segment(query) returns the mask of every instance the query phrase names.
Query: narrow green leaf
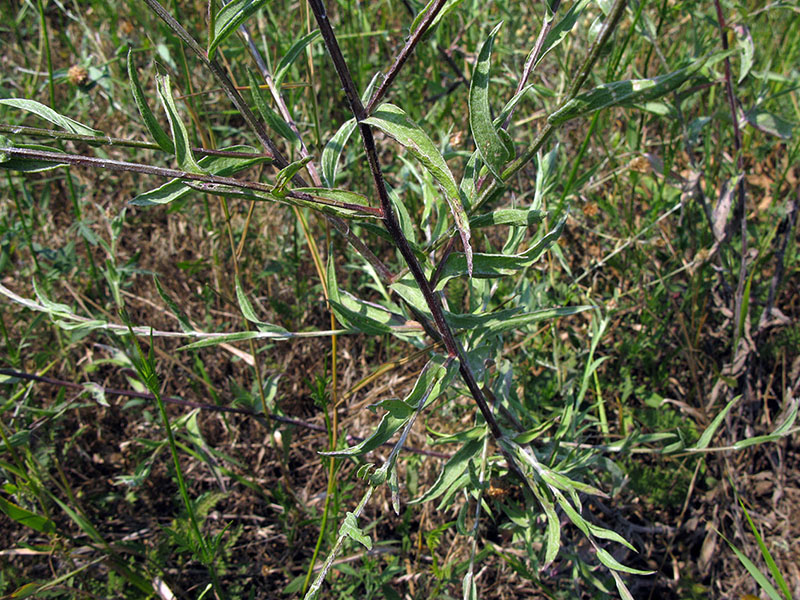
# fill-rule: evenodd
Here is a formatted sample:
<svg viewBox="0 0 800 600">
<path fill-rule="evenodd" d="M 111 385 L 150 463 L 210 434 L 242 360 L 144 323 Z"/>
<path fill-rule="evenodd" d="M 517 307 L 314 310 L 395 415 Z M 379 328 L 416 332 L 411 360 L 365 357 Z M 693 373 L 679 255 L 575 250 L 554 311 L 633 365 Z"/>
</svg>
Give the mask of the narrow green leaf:
<svg viewBox="0 0 800 600">
<path fill-rule="evenodd" d="M 748 28 L 742 24 L 734 24 L 732 28 L 736 36 L 737 45 L 740 55 L 740 70 L 738 80 L 740 85 L 752 69 L 755 50 L 753 39 Z"/>
<path fill-rule="evenodd" d="M 783 600 L 782 597 L 761 571 L 748 557 L 735 546 L 725 538 L 724 538 L 742 564 L 761 588 L 769 596 L 771 600 Z"/>
<path fill-rule="evenodd" d="M 9 160 L 9 156 L 8 152 L 3 150 L 5 148 L 11 148 L 13 145 L 11 140 L 5 136 L 0 135 L 0 164 Z"/>
<path fill-rule="evenodd" d="M 708 447 L 712 439 L 720 425 L 731 409 L 739 400 L 741 396 L 737 396 L 729 402 L 726 406 L 713 420 L 703 433 L 696 444 L 688 450 L 702 450 Z"/>
<path fill-rule="evenodd" d="M 325 185 L 329 187 L 334 187 L 335 183 L 338 161 L 348 140 L 357 126 L 356 120 L 352 118 L 343 123 L 335 134 L 326 145 L 322 153 L 321 161 L 322 175 Z"/>
<path fill-rule="evenodd" d="M 547 499 L 545 495 L 540 493 L 534 488 L 537 493 L 537 498 L 545 513 L 547 520 L 546 540 L 545 561 L 545 565 L 548 565 L 554 561 L 558 553 L 561 537 L 560 518 L 556 512 L 554 504 Z"/>
<path fill-rule="evenodd" d="M 534 69 L 543 60 L 545 56 L 562 42 L 572 30 L 581 14 L 591 0 L 580 0 L 573 4 L 561 20 L 554 26 L 550 30 L 543 43 L 541 52 L 536 62 L 533 66 Z"/>
<path fill-rule="evenodd" d="M 209 59 L 213 59 L 216 51 L 217 47 L 264 4 L 267 0 L 233 0 L 226 5 L 222 7 L 216 15 L 213 34 L 209 42 L 207 55 Z"/>
<path fill-rule="evenodd" d="M 20 172 L 42 172 L 58 168 L 66 165 L 66 163 L 62 163 L 40 160 L 11 157 L 9 152 L 5 152 L 5 160 L 0 160 L 0 168 Z M 0 141 L 0 146 L 10 149 L 14 148 L 18 148 L 47 151 L 48 152 L 63 152 L 63 150 L 47 146 L 36 144 L 12 144 L 8 138 L 3 137 Z"/>
<path fill-rule="evenodd" d="M 508 208 L 504 209 L 498 209 L 486 214 L 478 215 L 470 219 L 470 225 L 473 229 L 490 226 L 501 225 L 505 225 L 523 227 L 528 227 L 541 222 L 547 213 L 543 211 L 530 208 L 522 209 L 515 209 Z"/>
<path fill-rule="evenodd" d="M 72 119 L 62 115 L 49 107 L 33 100 L 12 98 L 0 99 L 0 105 L 4 105 L 8 106 L 32 113 L 50 122 L 64 130 L 77 134 L 85 135 L 100 136 L 106 135 L 104 133 L 89 127 Z"/>
<path fill-rule="evenodd" d="M 187 130 L 179 115 L 172 93 L 169 75 L 162 76 L 156 75 L 158 95 L 165 110 L 169 121 L 175 150 L 175 155 L 179 168 L 184 171 L 195 173 L 207 173 L 196 162 L 192 152 Z"/>
<path fill-rule="evenodd" d="M 166 304 L 170 310 L 177 318 L 181 329 L 185 332 L 190 332 L 194 330 L 186 314 L 163 288 L 157 275 L 154 275 L 154 281 L 159 295 Z"/>
<path fill-rule="evenodd" d="M 319 337 L 328 337 L 333 334 L 340 334 L 349 333 L 345 330 L 326 331 L 314 332 L 290 332 L 278 326 L 273 325 L 271 329 L 266 326 L 261 326 L 259 331 L 247 331 L 224 334 L 207 334 L 209 333 L 197 334 L 203 338 L 196 342 L 178 348 L 178 350 L 187 350 L 213 346 L 225 343 L 244 341 L 253 339 L 274 340 L 283 340 L 296 338 Z"/>
<path fill-rule="evenodd" d="M 621 600 L 634 600 L 633 596 L 625 584 L 621 577 L 617 572 L 612 570 L 611 573 L 620 596 Z"/>
<path fill-rule="evenodd" d="M 455 179 L 441 154 L 426 133 L 398 107 L 388 103 L 380 106 L 365 122 L 378 128 L 394 139 L 408 150 L 416 159 L 420 161 L 436 180 L 443 190 L 457 229 L 460 235 L 467 261 L 468 272 L 471 273 L 472 250 L 470 244 L 470 235 L 469 220 L 463 205 Z"/>
<path fill-rule="evenodd" d="M 391 410 L 383 416 L 378 426 L 371 436 L 358 444 L 347 449 L 329 452 L 319 452 L 327 456 L 355 456 L 364 454 L 373 450 L 390 439 L 397 431 L 407 423 L 412 413 L 407 409 L 421 410 L 439 397 L 457 372 L 457 365 L 453 360 L 447 369 L 443 364 L 443 357 L 436 356 L 428 362 L 418 378 L 411 392 L 402 402 L 405 407 L 395 403 L 391 404 Z"/>
<path fill-rule="evenodd" d="M 8 517 L 24 526 L 44 534 L 49 534 L 55 532 L 55 525 L 53 521 L 45 517 L 32 512 L 11 502 L 0 496 L 0 508 Z"/>
<path fill-rule="evenodd" d="M 745 121 L 759 131 L 786 140 L 791 139 L 793 134 L 793 125 L 779 116 L 769 112 L 758 106 L 744 112 Z"/>
<path fill-rule="evenodd" d="M 274 82 L 278 88 L 287 74 L 290 67 L 304 49 L 310 44 L 317 40 L 321 35 L 319 30 L 315 30 L 299 38 L 290 48 L 284 56 L 279 62 L 274 74 Z"/>
<path fill-rule="evenodd" d="M 469 111 L 470 123 L 477 148 L 484 162 L 496 179 L 501 179 L 501 172 L 504 165 L 512 156 L 495 128 L 489 106 L 489 98 L 488 89 L 490 77 L 490 65 L 492 48 L 494 39 L 502 23 L 494 28 L 481 48 L 471 80 L 469 98 Z"/>
<path fill-rule="evenodd" d="M 133 62 L 132 50 L 128 49 L 127 64 L 128 74 L 131 86 L 131 90 L 136 106 L 149 133 L 162 150 L 170 154 L 174 154 L 175 150 L 174 145 L 167 134 L 158 122 L 155 116 L 148 105 Z"/>
<path fill-rule="evenodd" d="M 409 504 L 417 504 L 430 501 L 440 496 L 455 482 L 464 474 L 468 466 L 469 460 L 478 454 L 483 445 L 483 441 L 479 439 L 467 441 L 444 466 L 436 481 L 423 495 L 416 499 L 410 501 Z"/>
<path fill-rule="evenodd" d="M 291 163 L 279 171 L 276 177 L 272 192 L 277 195 L 281 196 L 285 194 L 285 189 L 295 175 L 304 168 L 312 160 L 312 156 L 307 156 Z"/>
<path fill-rule="evenodd" d="M 773 577 L 787 600 L 791 598 L 790 592 L 783 576 L 777 566 L 772 556 L 764 542 L 749 514 L 741 498 L 738 498 L 739 503 L 743 510 L 752 532 L 756 539 L 762 555 Z"/>
<path fill-rule="evenodd" d="M 249 69 L 247 70 L 250 86 L 250 90 L 257 108 L 259 112 L 272 130 L 286 140 L 293 144 L 299 144 L 300 140 L 295 133 L 279 114 L 274 111 L 269 105 L 260 86 L 253 73 Z"/>
<path fill-rule="evenodd" d="M 301 194 L 306 194 L 313 197 L 348 206 L 364 207 L 366 213 L 372 209 L 367 198 L 359 193 L 341 189 L 320 188 L 312 187 L 302 187 L 298 188 L 294 188 L 290 191 Z"/>
<path fill-rule="evenodd" d="M 504 136 L 508 136 L 508 133 L 503 129 L 501 127 L 510 113 L 516 106 L 530 91 L 534 89 L 534 86 L 529 84 L 513 96 L 506 104 L 498 116 L 493 119 L 493 124 L 499 135 Z M 513 154 L 513 142 L 509 136 L 504 142 L 506 146 Z"/>
<path fill-rule="evenodd" d="M 372 542 L 370 537 L 365 534 L 358 526 L 356 516 L 351 512 L 347 512 L 346 516 L 339 530 L 339 536 L 346 536 L 361 544 L 370 551 L 372 548 Z"/>
<path fill-rule="evenodd" d="M 244 157 L 240 158 L 227 156 L 209 156 L 202 157 L 198 162 L 199 166 L 214 175 L 223 176 L 231 176 L 252 166 L 267 162 L 271 162 L 271 158 L 266 156 L 256 157 Z M 159 187 L 138 195 L 130 201 L 130 205 L 147 206 L 161 204 L 167 204 L 177 200 L 196 190 L 178 179 L 174 179 Z M 224 149 L 231 152 L 256 152 L 255 148 L 248 146 L 234 146 Z"/>
<path fill-rule="evenodd" d="M 399 418 L 387 412 L 383 416 L 378 426 L 375 430 L 368 438 L 356 445 L 346 449 L 329 452 L 320 452 L 321 455 L 340 457 L 347 456 L 356 456 L 368 453 L 389 440 L 407 421 L 409 417 Z"/>
<path fill-rule="evenodd" d="M 465 207 L 470 208 L 476 196 L 476 183 L 483 165 L 477 150 L 472 153 L 464 169 L 464 173 L 461 181 L 459 185 L 459 189 L 463 202 L 464 200 Z"/>
<path fill-rule="evenodd" d="M 510 274 L 534 264 L 559 237 L 563 228 L 566 219 L 562 218 L 553 229 L 527 250 L 521 254 L 513 255 L 476 253 L 473 258 L 473 277 L 482 278 L 492 278 Z M 463 253 L 453 252 L 448 257 L 441 271 L 436 290 L 443 289 L 446 282 L 455 277 L 465 275 L 467 270 L 467 262 Z"/>
<path fill-rule="evenodd" d="M 588 310 L 594 307 L 587 305 L 580 306 L 547 308 L 520 314 L 518 309 L 511 309 L 483 314 L 454 314 L 446 312 L 447 321 L 452 327 L 473 331 L 483 331 L 497 335 L 511 329 L 519 329 L 538 322 L 572 315 Z"/>
<path fill-rule="evenodd" d="M 236 276 L 235 280 L 236 296 L 243 316 L 249 321 L 257 325 L 260 331 L 274 333 L 280 335 L 284 335 L 289 333 L 286 329 L 260 320 L 257 317 L 249 300 L 242 289 L 238 276 Z"/>
<path fill-rule="evenodd" d="M 430 25 L 423 39 L 423 40 L 427 39 L 432 34 L 434 30 L 441 21 L 443 19 L 459 5 L 464 0 L 448 0 L 433 20 Z M 426 6 L 417 14 L 409 29 L 411 33 L 416 31 L 427 13 L 431 5 L 433 5 L 436 0 L 430 0 Z"/>
<path fill-rule="evenodd" d="M 654 100 L 672 92 L 698 72 L 707 63 L 706 59 L 697 58 L 689 65 L 673 72 L 649 79 L 627 80 L 614 82 L 601 85 L 590 91 L 577 96 L 548 117 L 548 122 L 557 126 L 575 118 L 587 115 L 599 110 L 615 106 L 629 106 Z"/>
<path fill-rule="evenodd" d="M 601 548 L 597 548 L 597 556 L 601 563 L 610 569 L 616 571 L 624 572 L 637 575 L 650 575 L 654 573 L 654 571 L 648 571 L 631 568 L 619 562 L 607 551 Z"/>
</svg>

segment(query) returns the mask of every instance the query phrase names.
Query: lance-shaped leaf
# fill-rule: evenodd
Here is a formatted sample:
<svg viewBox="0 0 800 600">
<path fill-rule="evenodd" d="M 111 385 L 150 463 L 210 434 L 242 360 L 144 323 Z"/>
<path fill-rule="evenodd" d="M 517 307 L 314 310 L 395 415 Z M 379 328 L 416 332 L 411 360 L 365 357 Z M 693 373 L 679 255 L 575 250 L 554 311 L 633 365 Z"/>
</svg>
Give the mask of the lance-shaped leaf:
<svg viewBox="0 0 800 600">
<path fill-rule="evenodd" d="M 66 166 L 66 163 L 62 163 L 40 160 L 14 157 L 11 151 L 15 148 L 38 150 L 49 152 L 63 152 L 63 150 L 42 145 L 34 144 L 12 144 L 11 140 L 4 136 L 0 136 L 0 168 L 20 172 L 40 172 L 54 169 L 62 166 Z M 6 148 L 5 152 L 1 149 Z"/>
<path fill-rule="evenodd" d="M 589 0 L 580 0 L 573 4 L 564 16 L 549 32 L 544 41 L 538 58 L 536 62 L 533 66 L 534 69 L 548 53 L 558 46 L 566 37 L 575 25 L 582 12 L 589 3 Z"/>
<path fill-rule="evenodd" d="M 147 129 L 151 136 L 162 150 L 170 154 L 174 154 L 175 150 L 174 145 L 167 134 L 158 122 L 155 116 L 148 105 L 135 68 L 133 64 L 132 51 L 129 49 L 127 60 L 127 68 L 133 97 L 138 110 Z"/>
<path fill-rule="evenodd" d="M 514 255 L 476 253 L 473 258 L 473 277 L 482 278 L 490 278 L 513 274 L 514 272 L 534 264 L 542 255 L 559 237 L 563 229 L 566 218 L 562 218 L 554 228 L 523 253 Z M 467 266 L 466 257 L 461 253 L 454 252 L 450 254 L 441 270 L 436 289 L 443 289 L 444 285 L 452 278 L 465 275 Z"/>
<path fill-rule="evenodd" d="M 601 85 L 590 91 L 577 96 L 548 117 L 550 123 L 557 126 L 575 118 L 584 116 L 599 110 L 615 106 L 630 106 L 651 101 L 664 96 L 672 92 L 693 76 L 708 62 L 704 58 L 699 58 L 687 66 L 667 74 L 652 78 L 646 79 L 618 81 Z"/>
<path fill-rule="evenodd" d="M 213 59 L 217 47 L 264 4 L 267 0 L 233 0 L 220 9 L 216 16 L 214 23 L 214 30 L 208 45 L 208 58 Z"/>
<path fill-rule="evenodd" d="M 418 335 L 421 331 L 421 326 L 417 323 L 408 322 L 404 317 L 390 311 L 379 305 L 362 301 L 348 294 L 342 294 L 339 290 L 333 260 L 329 258 L 326 270 L 326 275 L 328 287 L 328 301 L 336 317 L 341 323 L 358 331 L 373 335 L 392 334 L 402 338 L 409 335 Z M 328 256 L 333 257 L 333 252 Z"/>
<path fill-rule="evenodd" d="M 200 340 L 178 348 L 178 350 L 187 350 L 208 347 L 228 343 L 251 340 L 268 340 L 272 341 L 316 337 L 329 337 L 333 335 L 341 335 L 350 333 L 346 330 L 336 330 L 301 332 L 290 332 L 276 326 L 274 331 L 267 330 L 257 331 L 247 331 L 228 333 L 219 333 L 191 332 L 186 336 L 202 338 Z"/>
<path fill-rule="evenodd" d="M 55 532 L 55 523 L 47 517 L 31 512 L 26 509 L 11 502 L 0 496 L 0 510 L 5 513 L 8 517 L 22 525 L 41 533 L 47 534 Z"/>
<path fill-rule="evenodd" d="M 469 111 L 470 123 L 476 146 L 481 157 L 495 178 L 500 179 L 503 166 L 511 157 L 509 150 L 494 125 L 489 106 L 489 88 L 491 55 L 494 38 L 502 23 L 494 28 L 481 48 L 471 80 L 469 98 Z"/>
<path fill-rule="evenodd" d="M 321 36 L 319 30 L 315 30 L 310 33 L 306 34 L 295 42 L 279 62 L 274 74 L 274 80 L 276 87 L 279 87 L 287 74 L 290 67 L 304 49 L 316 40 Z"/>
<path fill-rule="evenodd" d="M 348 140 L 355 129 L 357 124 L 355 118 L 351 118 L 343 123 L 335 134 L 326 145 L 322 153 L 321 161 L 322 175 L 325 184 L 329 187 L 334 187 L 335 183 L 338 161 Z"/>
<path fill-rule="evenodd" d="M 179 115 L 172 93 L 169 75 L 162 76 L 156 75 L 158 95 L 166 112 L 170 125 L 177 163 L 181 170 L 194 173 L 206 173 L 204 169 L 197 164 L 192 152 L 187 130 Z"/>
<path fill-rule="evenodd" d="M 398 107 L 388 103 L 380 106 L 365 122 L 378 128 L 404 146 L 415 158 L 421 162 L 436 180 L 443 190 L 457 229 L 460 235 L 467 261 L 468 271 L 471 272 L 471 262 L 472 250 L 470 244 L 470 234 L 469 221 L 460 196 L 458 187 L 452 174 L 444 159 L 426 133 Z"/>
<path fill-rule="evenodd" d="M 741 396 L 735 396 L 725 407 L 712 421 L 700 437 L 697 443 L 691 448 L 688 450 L 704 450 L 709 446 L 720 425 L 734 405 L 740 400 Z"/>
<path fill-rule="evenodd" d="M 251 201 L 268 202 L 275 202 L 289 205 L 309 208 L 346 219 L 361 218 L 375 218 L 379 215 L 377 209 L 370 207 L 363 208 L 363 204 L 345 204 L 336 199 L 337 194 L 326 188 L 326 195 L 320 194 L 312 195 L 299 191 L 292 190 L 281 193 L 275 193 L 270 190 L 256 190 L 232 185 L 209 182 L 193 182 L 186 185 L 200 192 Z M 348 195 L 345 190 L 335 190 L 343 195 Z M 298 190 L 311 189 L 317 190 L 320 188 L 298 188 Z"/>
<path fill-rule="evenodd" d="M 445 4 L 433 19 L 422 40 L 427 40 L 433 32 L 441 20 L 456 8 L 463 0 L 448 0 Z M 430 9 L 437 0 L 430 0 L 424 8 L 420 10 L 409 28 L 409 32 L 413 33 L 417 30 L 421 23 L 427 16 Z"/>
<path fill-rule="evenodd" d="M 285 189 L 293 177 L 307 165 L 312 160 L 312 156 L 307 156 L 291 163 L 279 171 L 276 176 L 272 191 L 276 195 L 281 196 L 285 195 Z"/>
<path fill-rule="evenodd" d="M 482 439 L 472 439 L 464 444 L 448 461 L 444 466 L 436 481 L 423 495 L 416 499 L 410 501 L 409 504 L 416 504 L 426 502 L 435 499 L 444 493 L 455 483 L 460 479 L 467 469 L 470 460 L 479 453 L 483 445 Z"/>
<path fill-rule="evenodd" d="M 743 116 L 746 122 L 759 131 L 772 135 L 785 140 L 791 139 L 793 134 L 793 125 L 779 116 L 769 112 L 757 106 L 743 113 Z"/>
<path fill-rule="evenodd" d="M 201 168 L 214 175 L 227 177 L 258 164 L 272 161 L 268 156 L 251 156 L 241 157 L 208 155 L 197 161 Z M 146 206 L 160 204 L 167 204 L 181 198 L 194 191 L 189 185 L 178 179 L 174 179 L 159 187 L 139 195 L 130 201 L 131 205 Z M 231 152 L 255 152 L 256 150 L 249 146 L 233 146 L 224 150 Z"/>
<path fill-rule="evenodd" d="M 182 330 L 185 332 L 189 332 L 194 331 L 194 327 L 191 324 L 187 315 L 167 292 L 163 288 L 158 277 L 154 275 L 154 281 L 159 295 L 166 304 L 170 310 L 176 317 Z"/>
<path fill-rule="evenodd" d="M 522 227 L 527 227 L 541 222 L 546 214 L 545 211 L 530 208 L 524 209 L 508 209 L 498 209 L 486 214 L 478 215 L 470 219 L 470 225 L 472 229 L 490 226 L 503 225 Z"/>
<path fill-rule="evenodd" d="M 76 134 L 98 136 L 104 136 L 103 132 L 96 130 L 74 120 L 62 115 L 51 108 L 34 100 L 11 98 L 0 99 L 0 105 L 4 105 L 23 110 L 34 114 L 44 119 L 65 130 Z"/>
<path fill-rule="evenodd" d="M 458 368 L 456 361 L 445 364 L 446 359 L 440 356 L 434 356 L 426 365 L 408 396 L 404 400 L 405 409 L 402 405 L 393 404 L 388 406 L 392 409 L 383 416 L 376 430 L 366 439 L 355 446 L 343 450 L 319 453 L 328 456 L 355 456 L 364 454 L 376 448 L 386 442 L 402 427 L 408 422 L 413 414 L 405 408 L 412 407 L 416 410 L 422 410 L 441 395 L 457 372 Z"/>
<path fill-rule="evenodd" d="M 638 575 L 649 575 L 654 573 L 654 571 L 641 570 L 626 566 L 615 559 L 613 557 L 607 550 L 601 548 L 597 548 L 597 556 L 601 563 L 613 571 L 618 571 Z"/>
<path fill-rule="evenodd" d="M 235 279 L 236 296 L 243 316 L 249 321 L 257 325 L 260 331 L 270 332 L 282 335 L 289 333 L 285 328 L 261 321 L 257 317 L 249 300 L 243 290 L 237 275 Z"/>
<path fill-rule="evenodd" d="M 269 105 L 258 82 L 252 72 L 248 70 L 248 75 L 251 93 L 255 102 L 257 109 L 272 130 L 292 144 L 299 144 L 300 140 L 288 124 L 283 120 L 281 116 L 272 109 Z"/>
<path fill-rule="evenodd" d="M 498 334 L 511 329 L 520 329 L 526 326 L 542 321 L 573 315 L 594 308 L 588 304 L 578 306 L 547 308 L 525 313 L 519 313 L 519 308 L 500 311 L 495 313 L 479 314 L 462 314 L 456 315 L 445 311 L 448 323 L 453 327 L 470 331 L 483 330 L 489 333 Z"/>
<path fill-rule="evenodd" d="M 539 484 L 530 485 L 540 505 L 544 511 L 547 519 L 546 540 L 545 565 L 549 565 L 556 558 L 560 545 L 561 534 L 560 521 L 553 502 L 547 497 L 547 492 L 541 489 Z"/>
</svg>

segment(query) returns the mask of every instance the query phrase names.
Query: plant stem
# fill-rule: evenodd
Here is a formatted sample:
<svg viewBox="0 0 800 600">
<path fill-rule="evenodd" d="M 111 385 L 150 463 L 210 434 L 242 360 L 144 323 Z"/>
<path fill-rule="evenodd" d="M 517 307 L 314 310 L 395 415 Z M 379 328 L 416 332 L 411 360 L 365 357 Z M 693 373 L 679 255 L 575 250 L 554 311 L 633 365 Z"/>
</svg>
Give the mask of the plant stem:
<svg viewBox="0 0 800 600">
<path fill-rule="evenodd" d="M 6 133 L 24 135 L 36 137 L 45 137 L 59 140 L 76 141 L 84 142 L 93 146 L 103 145 L 160 150 L 160 146 L 154 142 L 127 139 L 108 136 L 94 136 L 63 131 L 17 125 L 0 124 L 0 133 Z M 194 154 L 237 158 L 255 158 L 272 155 L 262 153 L 253 153 L 192 147 L 191 149 Z"/>
<path fill-rule="evenodd" d="M 396 58 L 378 89 L 374 92 L 367 105 L 366 110 L 367 115 L 371 114 L 383 98 L 406 62 L 446 2 L 448 0 L 436 0 L 436 2 L 431 6 L 423 19 L 417 28 L 408 39 L 405 45 Z"/>
</svg>

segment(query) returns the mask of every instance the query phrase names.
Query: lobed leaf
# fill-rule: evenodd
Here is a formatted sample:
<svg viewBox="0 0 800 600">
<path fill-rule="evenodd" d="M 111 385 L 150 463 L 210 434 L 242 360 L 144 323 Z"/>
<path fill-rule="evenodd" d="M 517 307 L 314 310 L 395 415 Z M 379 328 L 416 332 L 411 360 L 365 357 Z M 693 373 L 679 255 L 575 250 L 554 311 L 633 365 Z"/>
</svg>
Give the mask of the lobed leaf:
<svg viewBox="0 0 800 600">
<path fill-rule="evenodd" d="M 340 528 L 339 533 L 340 537 L 346 536 L 361 544 L 369 550 L 372 550 L 372 542 L 370 537 L 365 534 L 358 526 L 355 514 L 351 512 L 347 512 L 346 516 Z"/>
</svg>

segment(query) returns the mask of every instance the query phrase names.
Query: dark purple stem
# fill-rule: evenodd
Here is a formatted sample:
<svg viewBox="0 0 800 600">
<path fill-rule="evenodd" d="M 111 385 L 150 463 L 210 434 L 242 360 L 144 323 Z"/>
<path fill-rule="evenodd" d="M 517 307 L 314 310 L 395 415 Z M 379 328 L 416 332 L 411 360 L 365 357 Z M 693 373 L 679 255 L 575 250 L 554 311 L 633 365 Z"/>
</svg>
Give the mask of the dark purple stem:
<svg viewBox="0 0 800 600">
<path fill-rule="evenodd" d="M 417 28 L 409 37 L 404 47 L 397 56 L 394 63 L 390 68 L 379 88 L 374 92 L 366 108 L 366 114 L 371 114 L 383 98 L 419 42 L 422 38 L 441 9 L 447 0 L 436 0 Z"/>
<path fill-rule="evenodd" d="M 401 229 L 387 191 L 379 162 L 372 132 L 369 126 L 363 122 L 367 115 L 359 96 L 345 60 L 341 51 L 321 0 L 308 0 L 313 11 L 330 56 L 342 84 L 352 112 L 358 122 L 369 165 L 381 204 L 384 225 L 394 241 L 423 295 L 449 356 L 458 358 L 462 377 L 489 427 L 494 438 L 498 440 L 502 438 L 503 434 L 487 403 L 462 350 L 445 318 L 439 298 L 432 290 L 419 263 Z M 515 461 L 508 456 L 514 469 L 519 472 Z"/>
<path fill-rule="evenodd" d="M 740 220 L 741 248 L 741 260 L 737 287 L 735 295 L 734 318 L 734 339 L 738 340 L 742 322 L 741 308 L 744 300 L 744 290 L 747 273 L 747 228 L 745 202 L 744 168 L 741 133 L 738 122 L 737 108 L 729 57 L 724 58 L 726 91 L 730 109 L 734 135 L 734 142 L 737 158 L 737 170 L 739 178 L 737 185 L 737 193 L 738 203 L 737 210 Z M 714 0 L 723 50 L 728 51 L 727 27 L 719 0 Z M 737 350 L 734 346 L 732 351 L 735 356 Z"/>
</svg>

